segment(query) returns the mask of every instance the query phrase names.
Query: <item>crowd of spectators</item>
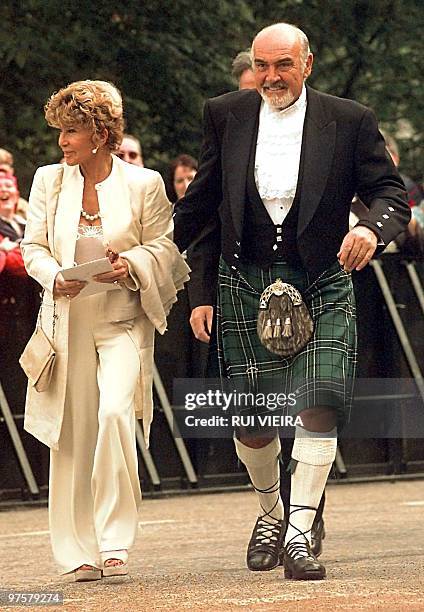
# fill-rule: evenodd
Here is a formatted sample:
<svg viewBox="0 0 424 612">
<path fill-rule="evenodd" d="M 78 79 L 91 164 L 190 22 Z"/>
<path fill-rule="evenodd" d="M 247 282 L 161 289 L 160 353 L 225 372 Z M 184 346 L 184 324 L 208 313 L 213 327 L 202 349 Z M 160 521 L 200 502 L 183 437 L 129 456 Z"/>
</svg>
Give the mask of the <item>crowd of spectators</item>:
<svg viewBox="0 0 424 612">
<path fill-rule="evenodd" d="M 24 234 L 27 202 L 19 196 L 18 184 L 14 172 L 12 155 L 6 149 L 0 149 L 0 381 L 11 406 L 14 411 L 22 410 L 25 398 L 26 378 L 18 365 L 18 359 L 33 330 L 38 306 L 38 286 L 26 273 L 20 249 L 20 243 Z"/>
</svg>

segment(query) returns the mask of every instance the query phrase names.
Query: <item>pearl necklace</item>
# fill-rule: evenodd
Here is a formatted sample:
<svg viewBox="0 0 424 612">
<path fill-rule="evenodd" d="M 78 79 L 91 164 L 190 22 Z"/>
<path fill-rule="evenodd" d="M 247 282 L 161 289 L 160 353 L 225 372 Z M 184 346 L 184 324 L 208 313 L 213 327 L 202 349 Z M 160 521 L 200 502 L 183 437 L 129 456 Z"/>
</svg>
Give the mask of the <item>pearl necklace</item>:
<svg viewBox="0 0 424 612">
<path fill-rule="evenodd" d="M 101 216 L 100 212 L 97 213 L 93 215 L 88 214 L 82 207 L 81 212 L 81 216 L 87 220 L 88 221 L 93 222 L 101 218 Z"/>
</svg>

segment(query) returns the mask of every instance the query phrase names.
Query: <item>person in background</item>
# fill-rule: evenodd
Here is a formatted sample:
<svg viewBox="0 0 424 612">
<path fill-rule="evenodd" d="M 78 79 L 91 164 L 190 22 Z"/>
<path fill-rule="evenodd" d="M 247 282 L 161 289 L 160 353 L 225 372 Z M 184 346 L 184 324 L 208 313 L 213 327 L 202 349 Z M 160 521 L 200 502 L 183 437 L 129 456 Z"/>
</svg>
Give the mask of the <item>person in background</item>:
<svg viewBox="0 0 424 612">
<path fill-rule="evenodd" d="M 129 163 L 137 166 L 144 167 L 141 144 L 139 140 L 135 137 L 129 134 L 124 134 L 122 142 L 117 152 L 117 156 L 121 159 Z"/>
<path fill-rule="evenodd" d="M 77 581 L 97 580 L 102 577 L 128 574 L 128 550 L 133 544 L 138 528 L 138 509 L 141 499 L 135 432 L 135 417 L 142 416 L 146 444 L 153 412 L 152 385 L 154 330 L 166 331 L 166 317 L 178 291 L 188 279 L 188 268 L 172 241 L 172 218 L 162 179 L 157 172 L 123 162 L 114 154 L 121 142 L 123 131 L 123 110 L 121 94 L 113 84 L 103 81 L 87 80 L 72 83 L 51 96 L 45 107 L 46 122 L 59 131 L 58 141 L 66 163 L 41 167 L 36 172 L 31 190 L 27 225 L 22 247 L 26 269 L 44 288 L 40 324 L 56 350 L 57 357 L 50 387 L 42 393 L 28 385 L 24 428 L 50 448 L 49 515 L 50 533 L 54 556 L 62 574 L 70 573 Z M 80 295 L 86 284 L 77 280 L 65 280 L 61 270 L 104 256 L 110 257 L 111 271 L 95 276 L 94 280 L 104 283 L 104 291 L 86 296 Z"/>
<path fill-rule="evenodd" d="M 172 310 L 168 319 L 168 330 L 163 336 L 156 334 L 155 343 L 155 360 L 168 396 L 171 400 L 173 391 L 173 382 L 175 378 L 195 378 L 203 376 L 202 366 L 204 362 L 206 353 L 202 344 L 194 338 L 191 328 L 187 324 L 190 314 L 188 291 L 190 280 L 186 286 L 179 294 L 177 303 Z M 191 156 L 185 153 L 179 155 L 170 162 L 165 182 L 168 198 L 172 204 L 184 195 L 189 185 L 197 172 L 197 161 Z M 188 442 L 189 449 L 194 448 L 197 444 Z"/>
<path fill-rule="evenodd" d="M 251 49 L 244 51 L 237 54 L 232 63 L 232 75 L 238 85 L 239 90 L 246 89 L 255 89 L 255 82 L 252 68 L 250 50 Z"/>
<path fill-rule="evenodd" d="M 195 176 L 198 168 L 198 163 L 193 157 L 187 154 L 180 154 L 170 162 L 167 184 L 167 194 L 169 199 L 173 204 L 184 195 L 189 184 L 191 183 Z"/>
<path fill-rule="evenodd" d="M 408 176 L 401 172 L 399 172 L 407 190 L 408 202 L 409 206 L 412 208 L 420 204 L 420 203 L 424 197 L 424 193 L 421 186 Z M 400 156 L 398 144 L 393 136 L 384 130 L 380 130 L 386 142 L 386 148 L 390 155 L 396 167 L 399 168 L 400 162 Z"/>
<path fill-rule="evenodd" d="M 14 168 L 13 166 L 14 162 L 12 154 L 7 150 L 2 148 L 0 148 L 0 170 L 13 175 L 14 173 Z"/>
<path fill-rule="evenodd" d="M 12 411 L 16 413 L 22 413 L 25 400 L 25 377 L 18 363 L 19 358 L 33 330 L 39 301 L 38 294 L 39 287 L 27 274 L 23 261 L 20 246 L 25 227 L 25 219 L 16 212 L 19 195 L 15 176 L 2 171 L 0 175 L 0 376 L 2 385 Z"/>
<path fill-rule="evenodd" d="M 0 230 L 1 240 L 0 247 L 3 253 L 10 253 L 18 248 L 24 233 L 25 225 L 25 219 L 17 213 L 17 205 L 19 198 L 19 194 L 16 177 L 14 175 L 4 172 L 0 172 Z M 22 275 L 26 275 L 24 267 L 22 269 Z"/>
<path fill-rule="evenodd" d="M 7 149 L 0 148 L 0 172 L 8 174 L 14 175 L 14 161 L 13 156 Z M 28 202 L 23 198 L 19 195 L 18 201 L 16 209 L 16 213 L 25 219 L 26 217 L 28 206 Z"/>
</svg>

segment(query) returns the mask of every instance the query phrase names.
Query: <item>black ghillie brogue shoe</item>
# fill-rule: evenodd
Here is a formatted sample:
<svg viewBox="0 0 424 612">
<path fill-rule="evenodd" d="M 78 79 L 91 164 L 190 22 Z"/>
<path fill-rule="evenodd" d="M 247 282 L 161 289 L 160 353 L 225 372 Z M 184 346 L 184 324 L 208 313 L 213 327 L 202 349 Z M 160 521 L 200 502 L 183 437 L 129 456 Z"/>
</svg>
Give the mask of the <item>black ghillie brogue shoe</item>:
<svg viewBox="0 0 424 612">
<path fill-rule="evenodd" d="M 291 505 L 296 509 L 290 511 L 289 521 L 289 525 L 295 529 L 298 533 L 289 540 L 284 547 L 284 575 L 286 579 L 305 580 L 323 580 L 326 576 L 326 570 L 324 565 L 319 562 L 314 554 L 308 541 L 306 535 L 310 530 L 303 532 L 290 522 L 290 518 L 293 513 L 302 510 L 317 510 L 309 506 Z M 298 539 L 301 535 L 301 540 Z"/>
<path fill-rule="evenodd" d="M 326 534 L 325 532 L 324 521 L 322 518 L 314 521 L 311 531 L 311 550 L 315 557 L 319 557 L 322 553 L 323 547 L 322 542 L 324 539 Z"/>
<path fill-rule="evenodd" d="M 284 575 L 286 579 L 305 580 L 323 580 L 326 576 L 326 571 L 325 566 L 318 561 L 312 552 L 308 542 L 293 542 L 287 545 L 284 550 Z"/>
<path fill-rule="evenodd" d="M 285 530 L 285 524 L 284 520 L 274 521 L 267 515 L 258 517 L 247 550 L 247 566 L 252 571 L 268 571 L 274 569 L 283 562 L 284 547 L 283 546 Z"/>
</svg>

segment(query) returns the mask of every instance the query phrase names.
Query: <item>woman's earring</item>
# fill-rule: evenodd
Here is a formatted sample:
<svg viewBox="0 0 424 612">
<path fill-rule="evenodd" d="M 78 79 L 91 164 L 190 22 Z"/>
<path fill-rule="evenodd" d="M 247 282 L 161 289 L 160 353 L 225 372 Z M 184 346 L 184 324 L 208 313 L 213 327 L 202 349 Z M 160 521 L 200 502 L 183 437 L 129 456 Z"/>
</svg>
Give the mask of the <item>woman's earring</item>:
<svg viewBox="0 0 424 612">
<path fill-rule="evenodd" d="M 92 154 L 95 155 L 97 153 L 98 149 L 98 147 L 97 147 L 93 149 L 92 150 Z"/>
</svg>

